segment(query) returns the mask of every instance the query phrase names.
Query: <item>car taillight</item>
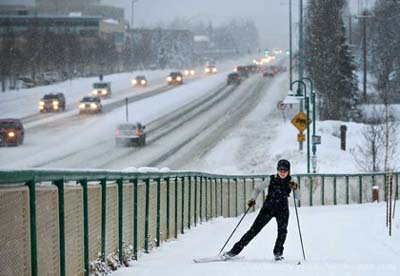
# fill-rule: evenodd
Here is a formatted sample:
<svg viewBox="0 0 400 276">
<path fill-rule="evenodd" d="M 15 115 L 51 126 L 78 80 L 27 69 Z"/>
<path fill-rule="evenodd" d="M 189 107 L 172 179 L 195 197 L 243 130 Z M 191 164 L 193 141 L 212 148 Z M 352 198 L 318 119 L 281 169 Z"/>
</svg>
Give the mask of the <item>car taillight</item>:
<svg viewBox="0 0 400 276">
<path fill-rule="evenodd" d="M 116 136 L 119 136 L 120 135 L 120 131 L 118 130 L 116 130 L 115 133 Z"/>
<path fill-rule="evenodd" d="M 239 77 L 236 79 L 240 80 L 242 78 Z"/>
<path fill-rule="evenodd" d="M 135 133 L 136 136 L 140 136 L 141 134 L 140 130 L 136 130 Z"/>
</svg>

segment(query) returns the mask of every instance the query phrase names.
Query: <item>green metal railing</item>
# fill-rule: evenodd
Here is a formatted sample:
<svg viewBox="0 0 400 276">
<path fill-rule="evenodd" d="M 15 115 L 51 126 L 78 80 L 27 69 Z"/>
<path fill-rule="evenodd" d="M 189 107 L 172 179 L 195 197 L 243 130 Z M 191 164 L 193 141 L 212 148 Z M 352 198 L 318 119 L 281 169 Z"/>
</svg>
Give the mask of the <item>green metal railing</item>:
<svg viewBox="0 0 400 276">
<path fill-rule="evenodd" d="M 165 232 L 166 239 L 178 237 L 178 231 L 183 235 L 185 230 L 216 216 L 225 214 L 237 216 L 246 210 L 249 192 L 253 190 L 257 182 L 270 180 L 268 175 L 221 175 L 196 172 L 140 173 L 96 170 L 91 171 L 35 170 L 17 170 L 13 171 L 0 171 L 0 188 L 25 185 L 28 187 L 30 214 L 30 275 L 38 276 L 38 243 L 36 199 L 36 186 L 44 182 L 50 182 L 57 187 L 58 199 L 58 207 L 59 267 L 61 276 L 65 276 L 67 263 L 65 239 L 65 192 L 71 182 L 79 184 L 82 188 L 83 222 L 83 250 L 84 266 L 82 270 L 89 276 L 89 265 L 90 261 L 89 250 L 90 242 L 88 201 L 89 194 L 88 185 L 97 185 L 101 191 L 101 257 L 104 261 L 106 257 L 107 225 L 107 187 L 111 184 L 117 184 L 118 192 L 118 243 L 116 247 L 120 262 L 124 259 L 123 243 L 125 238 L 123 234 L 124 224 L 124 186 L 131 185 L 133 189 L 133 223 L 131 227 L 133 233 L 132 242 L 134 258 L 138 259 L 139 251 L 149 252 L 151 231 L 150 226 L 154 219 L 150 214 L 151 185 L 156 185 L 155 205 L 157 209 L 155 219 L 155 246 L 160 246 L 162 239 L 161 235 Z M 379 184 L 382 190 L 386 190 L 385 182 L 389 174 L 381 173 L 373 174 L 298 174 L 293 176 L 298 182 L 300 192 L 298 198 L 299 205 L 313 205 L 362 203 L 367 201 L 370 197 L 372 186 Z M 394 172 L 396 196 L 398 199 L 398 172 Z M 139 244 L 139 231 L 144 231 L 143 245 Z M 139 188 L 144 184 L 144 196 L 139 197 Z M 144 215 L 144 226 L 139 225 L 139 216 Z M 139 203 L 144 201 L 144 210 L 139 210 Z M 161 193 L 164 184 L 166 189 L 166 196 Z M 161 208 L 165 208 L 164 218 L 161 213 Z M 243 189 L 239 189 L 239 184 L 243 185 Z M 174 232 L 170 232 L 173 224 Z M 177 202 L 180 195 L 181 201 Z"/>
</svg>

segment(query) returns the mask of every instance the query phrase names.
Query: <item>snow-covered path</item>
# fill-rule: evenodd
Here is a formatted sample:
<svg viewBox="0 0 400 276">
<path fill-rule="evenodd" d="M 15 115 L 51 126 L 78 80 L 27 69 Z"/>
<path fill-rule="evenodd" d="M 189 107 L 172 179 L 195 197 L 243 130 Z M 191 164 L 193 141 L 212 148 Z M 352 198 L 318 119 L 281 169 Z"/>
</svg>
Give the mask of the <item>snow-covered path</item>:
<svg viewBox="0 0 400 276">
<path fill-rule="evenodd" d="M 286 260 L 280 263 L 273 261 L 272 250 L 276 236 L 276 223 L 273 219 L 240 254 L 245 258 L 234 261 L 197 264 L 193 263 L 192 258 L 213 256 L 218 252 L 233 229 L 238 222 L 240 218 L 218 218 L 193 228 L 176 240 L 165 243 L 159 248 L 153 250 L 148 254 L 141 254 L 138 261 L 132 263 L 132 267 L 119 269 L 111 276 L 154 276 L 158 275 L 169 276 L 189 275 L 193 276 L 242 275 L 291 275 L 302 276 L 319 275 L 364 276 L 373 275 L 398 276 L 400 272 L 400 223 L 399 216 L 394 220 L 392 237 L 388 237 L 388 231 L 385 225 L 385 203 L 342 206 L 304 207 L 298 208 L 307 262 L 302 261 L 301 265 L 297 265 L 298 261 L 303 259 L 299 238 L 294 207 L 290 211 L 290 219 L 284 253 Z M 228 250 L 250 226 L 258 212 L 248 214 L 227 246 Z"/>
</svg>

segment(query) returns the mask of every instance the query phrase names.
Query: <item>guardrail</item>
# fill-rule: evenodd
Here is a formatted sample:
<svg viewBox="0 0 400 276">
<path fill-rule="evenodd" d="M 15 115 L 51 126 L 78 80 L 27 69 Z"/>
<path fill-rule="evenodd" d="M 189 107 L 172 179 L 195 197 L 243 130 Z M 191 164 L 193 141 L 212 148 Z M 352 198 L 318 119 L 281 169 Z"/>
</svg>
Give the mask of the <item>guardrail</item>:
<svg viewBox="0 0 400 276">
<path fill-rule="evenodd" d="M 162 241 L 177 237 L 193 226 L 217 216 L 237 216 L 246 210 L 246 203 L 256 183 L 269 179 L 269 175 L 221 175 L 196 172 L 147 172 L 147 173 L 92 170 L 24 170 L 4 171 L 0 172 L 0 263 L 2 275 L 90 275 L 90 262 L 100 257 L 104 262 L 109 254 L 117 254 L 120 263 L 127 259 L 126 246 L 132 246 L 132 257 L 137 259 L 141 251 L 148 252 L 150 248 L 159 246 Z M 386 192 L 380 195 L 380 200 L 385 200 L 387 196 L 386 184 L 389 174 L 377 173 L 373 174 L 304 174 L 292 175 L 299 183 L 298 205 L 316 205 L 372 202 L 372 186 L 378 186 Z M 395 195 L 398 199 L 398 173 L 392 173 L 395 185 Z M 261 204 L 263 199 L 259 197 L 257 204 Z"/>
</svg>

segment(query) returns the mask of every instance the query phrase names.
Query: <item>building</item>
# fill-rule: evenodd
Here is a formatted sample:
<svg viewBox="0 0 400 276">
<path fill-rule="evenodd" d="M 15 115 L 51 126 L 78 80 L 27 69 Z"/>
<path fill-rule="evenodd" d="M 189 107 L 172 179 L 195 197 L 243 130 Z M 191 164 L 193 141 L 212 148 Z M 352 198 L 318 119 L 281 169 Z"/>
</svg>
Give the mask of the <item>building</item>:
<svg viewBox="0 0 400 276">
<path fill-rule="evenodd" d="M 124 20 L 124 10 L 121 8 L 110 6 L 100 5 L 98 0 L 36 0 L 36 4 L 35 9 L 38 14 L 54 14 L 58 15 L 79 12 L 83 15 L 95 16 L 99 16 L 103 18 L 110 18 L 122 21 Z"/>
<path fill-rule="evenodd" d="M 100 17 L 86 16 L 69 16 L 29 15 L 23 15 L 21 16 L 0 16 L 0 38 L 6 36 L 10 33 L 16 36 L 24 35 L 33 28 L 38 32 L 45 32 L 47 31 L 57 33 L 68 33 L 77 34 L 82 38 L 95 37 L 99 37 Z"/>
</svg>

